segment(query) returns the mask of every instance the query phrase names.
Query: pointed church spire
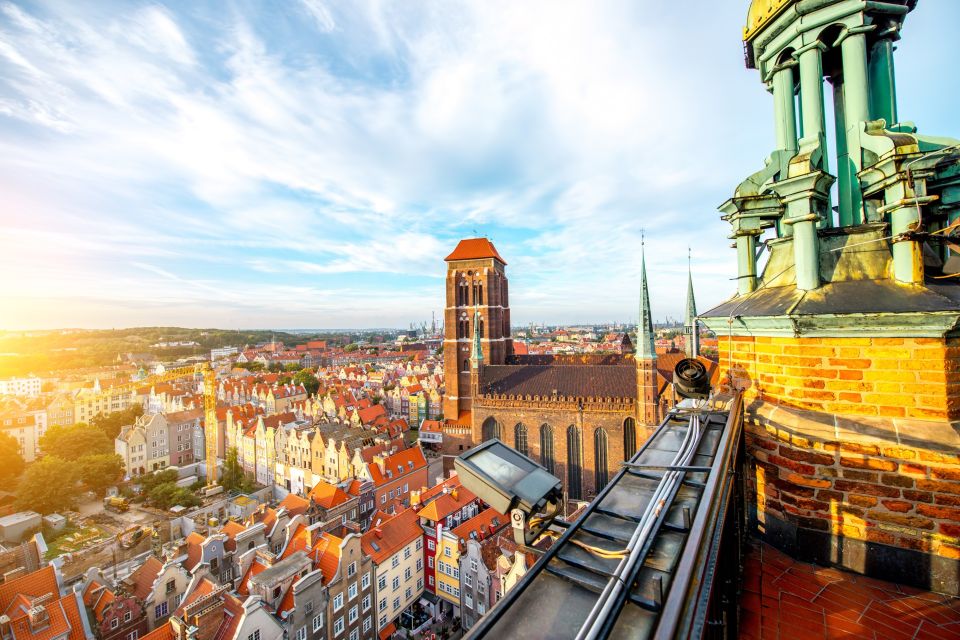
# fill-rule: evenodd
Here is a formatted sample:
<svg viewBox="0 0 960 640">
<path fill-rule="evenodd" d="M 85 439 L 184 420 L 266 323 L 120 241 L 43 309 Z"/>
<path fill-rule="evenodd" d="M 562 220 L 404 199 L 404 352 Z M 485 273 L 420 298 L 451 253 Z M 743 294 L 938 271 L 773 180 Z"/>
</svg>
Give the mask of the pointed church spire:
<svg viewBox="0 0 960 640">
<path fill-rule="evenodd" d="M 645 262 L 645 244 L 642 235 L 641 246 L 641 292 L 639 321 L 637 334 L 636 355 L 636 360 L 647 359 L 656 359 L 655 341 L 650 308 L 649 294 Z"/>
<path fill-rule="evenodd" d="M 472 351 L 471 356 L 471 363 L 473 367 L 478 367 L 482 364 L 483 358 L 481 343 L 480 320 L 479 307 L 475 310 L 474 323 L 474 334 Z"/>
<path fill-rule="evenodd" d="M 686 356 L 693 359 L 699 355 L 699 335 L 698 324 L 696 319 L 697 315 L 692 278 L 692 261 L 690 248 L 688 246 L 688 285 L 684 326 L 685 344 L 685 348 Z"/>
</svg>

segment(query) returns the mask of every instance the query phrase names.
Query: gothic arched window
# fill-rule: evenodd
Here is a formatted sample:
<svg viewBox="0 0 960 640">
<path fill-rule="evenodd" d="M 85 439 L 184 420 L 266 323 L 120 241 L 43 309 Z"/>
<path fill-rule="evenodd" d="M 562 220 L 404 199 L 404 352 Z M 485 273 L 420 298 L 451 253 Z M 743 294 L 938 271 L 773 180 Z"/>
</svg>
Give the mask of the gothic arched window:
<svg viewBox="0 0 960 640">
<path fill-rule="evenodd" d="M 548 424 L 542 424 L 540 428 L 540 445 L 541 463 L 550 474 L 555 474 L 554 442 L 553 435 L 553 428 Z"/>
<path fill-rule="evenodd" d="M 629 461 L 635 454 L 637 450 L 636 431 L 636 420 L 632 417 L 627 417 L 623 423 L 623 453 L 625 461 Z"/>
<path fill-rule="evenodd" d="M 502 431 L 501 426 L 495 418 L 491 416 L 485 420 L 482 426 L 482 440 L 485 441 L 495 438 L 502 439 Z"/>
<path fill-rule="evenodd" d="M 514 433 L 514 447 L 516 450 L 524 455 L 529 455 L 528 448 L 527 427 L 522 423 L 515 424 Z"/>
<path fill-rule="evenodd" d="M 581 440 L 579 431 L 575 425 L 570 425 L 567 430 L 567 469 L 568 473 L 567 484 L 568 494 L 571 499 L 580 499 L 582 496 Z"/>
<path fill-rule="evenodd" d="M 597 495 L 605 487 L 609 479 L 607 458 L 608 442 L 606 431 L 601 428 L 597 428 L 594 433 L 594 460 L 595 482 L 595 488 Z"/>
</svg>

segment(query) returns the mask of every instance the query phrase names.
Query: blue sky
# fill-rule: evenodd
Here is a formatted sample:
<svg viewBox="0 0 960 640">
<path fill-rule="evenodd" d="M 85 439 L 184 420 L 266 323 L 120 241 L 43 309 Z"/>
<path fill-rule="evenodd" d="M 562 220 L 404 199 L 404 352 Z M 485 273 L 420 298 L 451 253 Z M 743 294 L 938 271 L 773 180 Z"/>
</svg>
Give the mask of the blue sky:
<svg viewBox="0 0 960 640">
<path fill-rule="evenodd" d="M 735 257 L 716 208 L 743 178 L 761 167 L 773 144 L 772 103 L 755 72 L 744 69 L 740 34 L 748 2 L 735 0 L 553 2 L 420 2 L 292 0 L 288 2 L 0 2 L 0 301 L 0 328 L 101 327 L 156 325 L 298 328 L 406 326 L 442 309 L 444 257 L 462 236 L 488 235 L 508 262 L 513 322 L 636 321 L 640 236 L 645 231 L 654 318 L 683 315 L 687 246 L 692 246 L 698 304 L 703 310 L 732 295 Z M 907 21 L 897 55 L 900 115 L 930 134 L 960 136 L 957 114 L 960 1 L 924 0 Z"/>
</svg>

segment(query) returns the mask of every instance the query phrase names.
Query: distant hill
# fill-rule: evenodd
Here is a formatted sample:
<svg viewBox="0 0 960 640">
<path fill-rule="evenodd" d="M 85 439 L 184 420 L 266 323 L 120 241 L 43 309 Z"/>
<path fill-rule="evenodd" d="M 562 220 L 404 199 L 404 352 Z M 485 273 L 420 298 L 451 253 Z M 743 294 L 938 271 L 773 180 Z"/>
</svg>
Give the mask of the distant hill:
<svg viewBox="0 0 960 640">
<path fill-rule="evenodd" d="M 173 360 L 194 355 L 209 355 L 209 349 L 226 346 L 240 346 L 276 340 L 291 345 L 314 339 L 331 337 L 321 331 L 312 334 L 265 330 L 247 330 L 195 329 L 172 327 L 141 327 L 115 330 L 79 330 L 73 329 L 30 332 L 0 332 L 0 377 L 21 376 L 31 373 L 39 375 L 86 367 L 108 365 L 116 362 L 118 354 L 124 356 L 128 353 L 151 353 L 163 360 Z M 197 346 L 151 347 L 160 342 L 196 342 Z"/>
</svg>

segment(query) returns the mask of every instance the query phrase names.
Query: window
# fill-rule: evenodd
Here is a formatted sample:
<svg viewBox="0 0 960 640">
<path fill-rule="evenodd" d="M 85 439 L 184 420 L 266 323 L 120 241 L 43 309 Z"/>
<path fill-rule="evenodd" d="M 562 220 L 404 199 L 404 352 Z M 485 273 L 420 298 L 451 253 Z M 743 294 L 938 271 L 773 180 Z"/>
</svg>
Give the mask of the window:
<svg viewBox="0 0 960 640">
<path fill-rule="evenodd" d="M 350 608 L 348 615 L 348 619 L 349 623 L 355 622 L 358 618 L 358 608 L 355 604 L 354 606 Z"/>
<path fill-rule="evenodd" d="M 514 447 L 516 450 L 524 455 L 529 455 L 528 447 L 527 428 L 523 423 L 517 423 L 514 428 Z"/>
<path fill-rule="evenodd" d="M 408 559 L 411 557 L 412 553 L 410 548 L 406 547 L 404 550 L 404 559 Z"/>
<path fill-rule="evenodd" d="M 359 640 L 359 630 L 357 629 L 353 629 L 350 634 L 350 640 Z"/>
<path fill-rule="evenodd" d="M 581 448 L 581 438 L 580 431 L 575 425 L 571 424 L 567 430 L 567 481 L 568 494 L 571 499 L 580 499 L 582 496 L 582 478 L 581 465 L 582 461 Z"/>
<path fill-rule="evenodd" d="M 387 600 L 384 598 L 382 598 L 379 603 L 379 610 L 382 611 L 386 609 L 387 605 Z"/>
<path fill-rule="evenodd" d="M 447 545 L 444 549 L 444 555 L 447 557 L 452 557 L 451 550 L 452 549 L 448 546 Z"/>
<path fill-rule="evenodd" d="M 386 577 L 381 575 L 378 579 L 378 590 L 382 591 L 386 589 Z"/>
<path fill-rule="evenodd" d="M 343 592 L 337 594 L 334 598 L 334 611 L 340 610 L 343 606 Z"/>
<path fill-rule="evenodd" d="M 175 591 L 176 585 L 175 580 L 171 579 L 166 584 L 166 593 L 169 594 L 174 592 Z"/>
<path fill-rule="evenodd" d="M 341 616 L 336 619 L 334 626 L 334 635 L 338 635 L 342 633 L 344 629 L 344 620 L 342 616 Z"/>
<path fill-rule="evenodd" d="M 372 618 L 368 616 L 368 617 L 364 619 L 363 626 L 362 628 L 363 632 L 367 632 L 371 629 L 372 623 Z"/>
<path fill-rule="evenodd" d="M 379 620 L 379 625 L 381 628 L 385 626 L 386 626 L 387 621 L 387 617 L 385 616 L 381 616 Z"/>
<path fill-rule="evenodd" d="M 386 494 L 385 494 L 381 496 L 381 504 L 385 504 L 387 498 Z"/>
<path fill-rule="evenodd" d="M 348 597 L 350 601 L 356 598 L 358 593 L 358 586 L 356 582 L 353 583 L 348 586 Z"/>
<path fill-rule="evenodd" d="M 422 569 L 422 559 L 420 558 L 418 558 L 416 562 L 416 567 L 417 571 L 421 571 Z"/>
<path fill-rule="evenodd" d="M 410 567 L 407 567 L 404 572 L 404 580 L 410 580 L 412 576 L 412 572 Z"/>
<path fill-rule="evenodd" d="M 435 557 L 431 556 L 429 557 L 428 558 L 428 567 L 432 569 L 434 568 L 434 558 Z"/>
<path fill-rule="evenodd" d="M 124 615 L 124 622 L 128 622 L 131 621 L 132 617 L 132 612 L 128 611 L 126 611 Z"/>
<path fill-rule="evenodd" d="M 417 538 L 416 543 L 416 550 L 421 550 L 422 548 L 422 538 Z"/>
<path fill-rule="evenodd" d="M 478 598 L 477 605 L 477 613 L 481 615 L 485 615 L 485 606 L 483 602 L 479 599 Z"/>
<path fill-rule="evenodd" d="M 553 475 L 555 471 L 553 429 L 549 424 L 543 424 L 540 428 L 540 444 L 541 462 L 545 469 Z"/>
<path fill-rule="evenodd" d="M 306 640 L 307 630 L 306 626 L 302 626 L 297 630 L 296 635 L 296 640 Z"/>
<path fill-rule="evenodd" d="M 484 421 L 482 425 L 482 439 L 485 441 L 495 438 L 503 440 L 502 435 L 502 430 L 501 425 L 497 422 L 495 418 L 491 416 Z"/>
<path fill-rule="evenodd" d="M 347 575 L 348 577 L 352 577 L 356 572 L 356 562 L 353 562 L 348 565 L 347 570 Z"/>
<path fill-rule="evenodd" d="M 393 602 L 393 609 L 395 610 L 400 608 L 400 598 L 396 597 Z"/>
<path fill-rule="evenodd" d="M 371 597 L 369 594 L 364 596 L 361 605 L 364 612 L 370 609 L 371 603 Z"/>
<path fill-rule="evenodd" d="M 597 494 L 607 485 L 609 477 L 607 459 L 607 446 L 608 438 L 605 430 L 601 428 L 597 428 L 594 433 L 594 456 L 595 490 Z"/>
<path fill-rule="evenodd" d="M 393 578 L 392 586 L 394 590 L 399 589 L 400 584 L 400 580 L 398 575 Z"/>
<path fill-rule="evenodd" d="M 260 640 L 260 631 L 259 629 L 255 629 L 252 633 L 248 635 L 248 640 Z"/>
<path fill-rule="evenodd" d="M 464 575 L 464 577 L 463 581 L 465 586 L 467 587 L 471 587 L 473 586 L 471 573 L 470 575 L 469 573 Z"/>
<path fill-rule="evenodd" d="M 420 577 L 417 581 L 417 589 L 418 591 L 423 589 L 423 579 L 421 578 Z"/>
<path fill-rule="evenodd" d="M 636 419 L 629 417 L 624 420 L 623 427 L 623 453 L 625 461 L 629 461 L 636 453 Z"/>
<path fill-rule="evenodd" d="M 110 625 L 111 629 L 115 629 L 119 627 L 119 619 L 115 618 L 114 617 L 111 621 Z"/>
<path fill-rule="evenodd" d="M 313 618 L 312 626 L 312 630 L 315 632 L 321 628 L 323 624 L 323 612 Z"/>
<path fill-rule="evenodd" d="M 435 544 L 434 540 L 430 539 L 432 540 L 428 540 L 427 544 L 428 546 L 428 550 L 433 551 L 435 550 Z"/>
<path fill-rule="evenodd" d="M 473 573 L 478 571 L 478 561 L 475 559 L 471 559 L 470 562 L 470 569 Z"/>
<path fill-rule="evenodd" d="M 464 594 L 464 601 L 466 606 L 471 608 L 473 607 L 473 603 L 472 596 L 469 594 Z"/>
<path fill-rule="evenodd" d="M 127 640 L 138 640 L 139 635 L 138 630 L 134 630 L 127 634 L 126 639 Z"/>
<path fill-rule="evenodd" d="M 158 619 L 162 617 L 167 615 L 168 611 L 168 607 L 167 602 L 163 602 L 155 607 L 155 619 Z"/>
<path fill-rule="evenodd" d="M 405 597 L 407 600 L 411 599 L 412 595 L 412 589 L 408 587 L 405 591 Z"/>
</svg>

